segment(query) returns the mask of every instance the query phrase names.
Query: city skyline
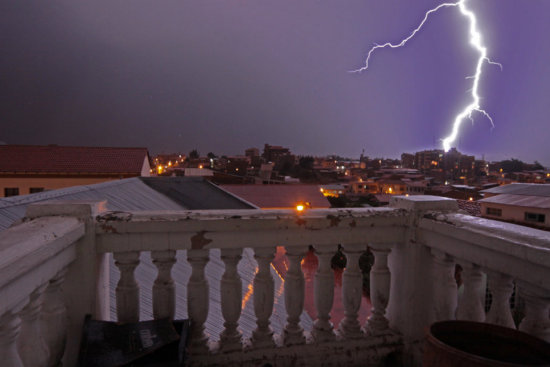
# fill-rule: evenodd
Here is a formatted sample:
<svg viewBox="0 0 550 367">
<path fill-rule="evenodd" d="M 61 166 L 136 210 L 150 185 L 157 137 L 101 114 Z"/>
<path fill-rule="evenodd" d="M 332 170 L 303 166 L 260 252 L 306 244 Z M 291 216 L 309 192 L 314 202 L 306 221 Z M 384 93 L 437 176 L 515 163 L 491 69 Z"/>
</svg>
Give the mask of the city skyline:
<svg viewBox="0 0 550 367">
<path fill-rule="evenodd" d="M 359 156 L 362 150 L 371 157 L 397 157 L 402 153 L 442 147 L 439 140 L 447 135 L 453 117 L 466 101 L 475 57 L 467 42 L 467 24 L 454 11 L 441 10 L 404 49 L 379 52 L 368 72 L 356 74 L 348 72 L 361 66 L 373 42 L 398 41 L 420 22 L 425 12 L 442 1 L 422 0 L 411 3 L 374 1 L 331 3 L 281 1 L 276 3 L 210 2 L 168 2 L 160 5 L 138 1 L 130 8 L 123 3 L 104 2 L 80 4 L 63 1 L 52 4 L 3 2 L 0 14 L 3 36 L 0 43 L 6 52 L 0 60 L 2 88 L 2 132 L 0 140 L 10 144 L 32 144 L 145 146 L 155 153 L 192 150 L 226 155 L 269 142 L 289 147 L 295 154 Z M 487 66 L 480 92 L 484 108 L 494 117 L 495 129 L 481 117 L 473 125 L 465 123 L 458 146 L 459 151 L 492 160 L 515 158 L 550 166 L 550 150 L 546 148 L 548 105 L 550 44 L 544 40 L 550 29 L 544 15 L 550 11 L 550 3 L 543 1 L 467 1 L 476 12 L 490 58 L 503 64 L 504 70 Z"/>
</svg>

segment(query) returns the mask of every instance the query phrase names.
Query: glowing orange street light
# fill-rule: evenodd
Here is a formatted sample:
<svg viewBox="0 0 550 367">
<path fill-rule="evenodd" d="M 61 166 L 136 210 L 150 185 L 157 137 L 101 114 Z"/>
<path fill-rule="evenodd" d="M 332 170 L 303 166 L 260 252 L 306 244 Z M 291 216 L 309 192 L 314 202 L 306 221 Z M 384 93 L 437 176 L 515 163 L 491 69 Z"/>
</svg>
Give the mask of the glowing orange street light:
<svg viewBox="0 0 550 367">
<path fill-rule="evenodd" d="M 300 212 L 304 211 L 305 207 L 305 206 L 301 204 L 297 204 L 299 205 L 296 205 L 296 209 L 299 213 Z"/>
</svg>

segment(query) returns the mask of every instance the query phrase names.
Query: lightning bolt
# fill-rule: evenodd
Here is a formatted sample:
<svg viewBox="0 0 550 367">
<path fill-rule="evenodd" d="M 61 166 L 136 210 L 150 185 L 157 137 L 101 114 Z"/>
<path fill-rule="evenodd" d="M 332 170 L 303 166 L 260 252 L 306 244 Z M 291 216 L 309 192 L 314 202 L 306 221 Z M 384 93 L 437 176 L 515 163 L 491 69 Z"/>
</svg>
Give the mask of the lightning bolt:
<svg viewBox="0 0 550 367">
<path fill-rule="evenodd" d="M 461 14 L 469 20 L 469 28 L 470 44 L 479 54 L 476 66 L 475 74 L 466 78 L 473 79 L 473 85 L 471 91 L 472 101 L 455 118 L 452 127 L 451 134 L 442 140 L 443 147 L 446 153 L 451 148 L 451 144 L 456 140 L 461 123 L 467 118 L 473 121 L 472 113 L 477 112 L 485 116 L 494 128 L 494 123 L 492 118 L 480 105 L 480 98 L 478 93 L 479 83 L 482 73 L 482 68 L 485 63 L 498 66 L 502 69 L 502 65 L 489 59 L 487 55 L 487 48 L 483 45 L 481 34 L 477 27 L 477 19 L 475 13 L 466 7 L 466 0 L 461 0 L 454 3 L 443 3 L 425 13 L 424 17 L 420 24 L 413 30 L 409 36 L 405 38 L 399 43 L 395 44 L 388 42 L 381 45 L 377 44 L 369 50 L 364 66 L 352 72 L 359 72 L 366 71 L 369 66 L 369 62 L 372 55 L 376 50 L 386 48 L 398 48 L 402 47 L 419 32 L 427 21 L 430 15 L 438 11 L 443 8 L 454 7 L 459 9 Z"/>
</svg>

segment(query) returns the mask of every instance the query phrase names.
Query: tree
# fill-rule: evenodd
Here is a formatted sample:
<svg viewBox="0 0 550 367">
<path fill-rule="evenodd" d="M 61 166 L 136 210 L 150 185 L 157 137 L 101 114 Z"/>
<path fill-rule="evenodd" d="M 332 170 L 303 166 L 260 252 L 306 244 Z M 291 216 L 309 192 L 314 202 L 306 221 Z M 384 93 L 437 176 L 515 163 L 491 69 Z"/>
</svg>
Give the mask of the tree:
<svg viewBox="0 0 550 367">
<path fill-rule="evenodd" d="M 193 150 L 189 152 L 189 158 L 192 159 L 197 159 L 201 156 L 200 155 L 197 149 L 193 149 Z"/>
<path fill-rule="evenodd" d="M 299 159 L 299 166 L 304 169 L 309 170 L 313 170 L 314 158 L 310 156 L 304 156 Z"/>
<path fill-rule="evenodd" d="M 218 157 L 212 152 L 209 152 L 208 151 L 207 156 L 209 159 L 214 159 Z"/>
<path fill-rule="evenodd" d="M 512 158 L 513 159 L 501 161 L 501 166 L 503 171 L 507 173 L 515 172 L 519 172 L 523 171 L 524 165 L 524 163 L 520 160 Z"/>
<path fill-rule="evenodd" d="M 538 161 L 534 161 L 534 170 L 543 170 L 545 169 Z"/>
</svg>

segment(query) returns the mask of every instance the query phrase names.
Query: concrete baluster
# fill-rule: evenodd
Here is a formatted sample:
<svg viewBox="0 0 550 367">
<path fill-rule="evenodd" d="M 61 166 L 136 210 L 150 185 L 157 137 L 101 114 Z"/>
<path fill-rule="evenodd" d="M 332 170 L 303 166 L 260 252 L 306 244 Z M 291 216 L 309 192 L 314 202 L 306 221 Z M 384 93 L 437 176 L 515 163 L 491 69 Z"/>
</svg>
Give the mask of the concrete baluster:
<svg viewBox="0 0 550 367">
<path fill-rule="evenodd" d="M 285 307 L 288 315 L 286 324 L 284 330 L 283 339 L 286 346 L 301 344 L 305 343 L 305 338 L 302 327 L 300 325 L 300 316 L 303 310 L 305 297 L 305 282 L 303 273 L 301 267 L 301 262 L 307 251 L 307 247 L 303 246 L 295 246 L 293 247 L 286 247 L 286 252 L 289 262 L 289 268 L 285 278 L 284 295 L 285 303 Z"/>
<path fill-rule="evenodd" d="M 176 260 L 176 250 L 166 250 L 164 251 L 152 251 L 151 254 L 152 260 L 158 271 L 152 290 L 153 302 L 153 315 L 155 319 L 168 318 L 173 319 L 175 314 L 175 291 L 174 282 L 171 274 L 171 270 Z"/>
<path fill-rule="evenodd" d="M 433 271 L 434 289 L 433 300 L 435 321 L 454 320 L 456 316 L 457 300 L 457 283 L 455 277 L 455 262 L 452 257 L 436 249 L 431 248 L 431 252 L 433 256 Z"/>
<path fill-rule="evenodd" d="M 377 335 L 385 332 L 388 328 L 389 323 L 385 315 L 389 300 L 390 291 L 391 275 L 388 265 L 388 256 L 391 250 L 389 245 L 370 244 L 371 250 L 374 256 L 374 263 L 371 269 L 370 276 L 370 295 L 372 306 L 372 313 L 367 322 L 365 330 L 368 335 Z"/>
<path fill-rule="evenodd" d="M 334 291 L 334 273 L 331 267 L 331 260 L 335 253 L 335 246 L 316 246 L 316 252 L 318 260 L 318 267 L 315 275 L 314 290 L 314 300 L 317 313 L 317 318 L 314 323 L 312 334 L 315 340 L 319 342 L 334 340 L 335 336 L 333 329 L 333 325 L 330 321 L 331 318 L 330 313 L 333 307 Z"/>
<path fill-rule="evenodd" d="M 550 321 L 549 317 L 550 301 L 550 291 L 541 289 L 537 287 L 522 283 L 518 285 L 520 291 L 520 295 L 523 299 L 525 303 L 525 316 L 519 326 L 519 330 L 528 333 L 546 341 L 550 343 Z"/>
<path fill-rule="evenodd" d="M 187 251 L 187 258 L 192 268 L 192 272 L 188 284 L 187 290 L 188 312 L 189 317 L 192 323 L 191 329 L 190 352 L 193 354 L 205 354 L 209 352 L 208 344 L 208 338 L 204 331 L 205 327 L 204 324 L 208 316 L 209 304 L 209 287 L 207 279 L 205 277 L 205 267 L 209 260 L 209 249 L 194 249 Z"/>
<path fill-rule="evenodd" d="M 131 251 L 129 252 L 118 252 L 114 253 L 115 264 L 118 268 L 120 272 L 120 278 L 116 288 L 116 305 L 118 322 L 125 323 L 129 323 L 138 322 L 140 314 L 139 297 L 139 287 L 134 275 L 134 272 L 139 263 L 140 252 L 136 251 Z"/>
<path fill-rule="evenodd" d="M 237 271 L 237 266 L 241 258 L 242 249 L 221 249 L 221 258 L 225 265 L 225 271 L 222 277 L 220 286 L 222 314 L 224 318 L 224 330 L 220 337 L 220 350 L 225 352 L 234 351 L 242 350 L 242 335 L 238 329 L 238 321 L 241 315 L 242 301 L 242 282 Z"/>
<path fill-rule="evenodd" d="M 344 253 L 346 257 L 346 267 L 343 274 L 342 295 L 344 310 L 344 318 L 339 325 L 339 331 L 342 336 L 347 339 L 355 339 L 363 337 L 360 324 L 358 320 L 358 312 L 361 304 L 362 294 L 362 275 L 359 266 L 359 258 L 366 248 L 366 245 L 360 244 L 349 244 L 344 247 Z"/>
<path fill-rule="evenodd" d="M 17 346 L 20 358 L 25 367 L 47 367 L 49 359 L 49 348 L 42 336 L 40 319 L 40 315 L 43 304 L 43 294 L 49 283 L 46 283 L 34 290 L 29 297 L 29 301 L 19 314 L 21 319 L 21 331 L 17 341 Z"/>
<path fill-rule="evenodd" d="M 23 363 L 19 355 L 17 344 L 17 339 L 20 333 L 21 325 L 21 320 L 18 314 L 14 311 L 9 311 L 0 316 L 0 361 L 2 361 L 2 365 L 6 367 L 23 367 Z"/>
<path fill-rule="evenodd" d="M 512 277 L 501 273 L 491 272 L 488 275 L 488 281 L 489 289 L 492 295 L 492 300 L 491 307 L 488 313 L 487 312 L 486 322 L 511 328 L 515 328 L 514 320 L 513 319 L 510 308 L 510 298 L 513 292 L 513 281 Z"/>
<path fill-rule="evenodd" d="M 272 314 L 274 301 L 274 281 L 271 274 L 270 267 L 271 261 L 273 260 L 276 249 L 273 247 L 268 247 L 264 248 L 256 248 L 254 257 L 259 265 L 253 283 L 253 291 L 254 310 L 256 318 L 257 327 L 253 332 L 251 341 L 254 348 L 270 348 L 275 346 L 273 339 L 273 332 L 270 326 L 270 318 Z"/>
<path fill-rule="evenodd" d="M 479 266 L 465 262 L 463 265 L 463 273 L 464 291 L 461 298 L 459 299 L 457 311 L 457 320 L 463 320 L 482 322 L 485 320 L 485 291 L 483 274 Z"/>
<path fill-rule="evenodd" d="M 41 317 L 41 328 L 46 344 L 49 348 L 49 357 L 48 366 L 57 366 L 60 362 L 64 354 L 67 337 L 67 310 L 63 298 L 61 287 L 63 283 L 67 269 L 62 269 L 55 277 L 51 279 L 44 293 L 44 299 Z"/>
</svg>

